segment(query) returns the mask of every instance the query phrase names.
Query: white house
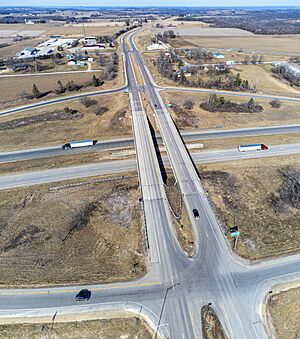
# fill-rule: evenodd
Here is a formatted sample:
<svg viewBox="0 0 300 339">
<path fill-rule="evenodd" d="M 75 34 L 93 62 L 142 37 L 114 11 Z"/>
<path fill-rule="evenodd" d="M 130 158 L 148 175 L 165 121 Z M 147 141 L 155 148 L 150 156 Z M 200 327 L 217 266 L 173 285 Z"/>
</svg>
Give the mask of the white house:
<svg viewBox="0 0 300 339">
<path fill-rule="evenodd" d="M 70 60 L 69 62 L 68 60 L 68 65 L 71 66 L 76 66 L 77 64 L 76 60 Z"/>
<path fill-rule="evenodd" d="M 37 52 L 37 49 L 32 47 L 28 47 L 17 53 L 16 52 L 16 57 L 19 58 L 27 58 L 34 57 Z"/>
<path fill-rule="evenodd" d="M 69 66 L 79 66 L 83 67 L 81 66 L 86 66 L 86 63 L 82 61 L 70 60 L 68 63 Z"/>
</svg>

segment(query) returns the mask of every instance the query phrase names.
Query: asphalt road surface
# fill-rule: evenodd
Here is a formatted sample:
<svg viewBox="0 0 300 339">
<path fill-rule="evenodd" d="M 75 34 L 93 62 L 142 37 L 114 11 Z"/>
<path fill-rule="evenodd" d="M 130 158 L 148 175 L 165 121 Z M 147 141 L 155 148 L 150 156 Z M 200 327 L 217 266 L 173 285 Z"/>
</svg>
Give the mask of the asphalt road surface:
<svg viewBox="0 0 300 339">
<path fill-rule="evenodd" d="M 122 174 L 138 170 L 137 169 L 137 164 L 135 159 L 129 159 L 125 160 L 118 160 L 85 165 L 72 166 L 53 169 L 26 172 L 0 176 L 0 190 L 25 186 L 28 186 L 74 179 L 111 174 Z M 236 149 L 230 149 L 214 151 L 204 151 L 191 153 L 191 156 L 195 164 L 201 164 L 217 162 L 222 162 L 247 159 L 290 155 L 300 153 L 300 144 L 288 144 L 284 145 L 270 146 L 269 151 L 262 151 L 240 152 Z M 167 157 L 162 157 L 163 165 L 166 169 L 170 167 L 170 163 Z"/>
<path fill-rule="evenodd" d="M 100 150 L 109 150 L 126 148 L 130 147 L 134 147 L 134 140 L 131 138 L 121 138 L 123 139 L 118 139 L 98 141 L 97 144 L 92 147 L 85 147 L 73 149 L 63 150 L 61 146 L 54 146 L 21 150 L 8 152 L 0 152 L 0 163 L 35 159 L 56 156 L 60 156 L 83 153 L 94 152 Z M 240 137 L 259 136 L 259 140 L 263 141 L 262 136 L 267 135 L 295 133 L 300 133 L 300 127 L 299 123 L 294 125 L 271 126 L 252 128 L 248 128 L 225 130 L 224 129 L 208 131 L 201 131 L 181 132 L 181 136 L 185 142 L 190 142 L 200 140 L 202 141 L 212 139 L 236 138 Z M 156 141 L 158 145 L 163 144 L 160 135 L 156 135 Z"/>
<path fill-rule="evenodd" d="M 252 264 L 242 261 L 231 253 L 226 240 L 201 185 L 185 147 L 166 110 L 163 106 L 158 90 L 154 88 L 152 79 L 131 38 L 132 51 L 128 50 L 124 39 L 122 42 L 129 82 L 138 170 L 143 195 L 145 216 L 149 240 L 151 266 L 149 272 L 144 278 L 137 281 L 126 283 L 85 286 L 92 291 L 92 298 L 82 306 L 77 305 L 74 299 L 76 292 L 83 287 L 70 287 L 35 289 L 0 289 L 0 317 L 48 315 L 50 321 L 54 314 L 58 317 L 63 314 L 72 314 L 98 310 L 128 310 L 146 317 L 154 330 L 161 338 L 190 339 L 202 337 L 201 316 L 201 307 L 210 303 L 217 314 L 229 338 L 267 338 L 261 312 L 261 306 L 264 297 L 272 285 L 300 278 L 300 255 Z M 170 162 L 184 196 L 188 211 L 191 216 L 195 233 L 196 253 L 192 258 L 187 257 L 181 250 L 175 237 L 165 199 L 165 194 L 160 175 L 154 148 L 138 93 L 133 69 L 129 60 L 129 54 L 135 54 L 145 80 L 147 97 L 153 107 Z M 194 206 L 198 209 L 200 216 L 199 220 L 193 220 L 191 210 Z"/>
</svg>

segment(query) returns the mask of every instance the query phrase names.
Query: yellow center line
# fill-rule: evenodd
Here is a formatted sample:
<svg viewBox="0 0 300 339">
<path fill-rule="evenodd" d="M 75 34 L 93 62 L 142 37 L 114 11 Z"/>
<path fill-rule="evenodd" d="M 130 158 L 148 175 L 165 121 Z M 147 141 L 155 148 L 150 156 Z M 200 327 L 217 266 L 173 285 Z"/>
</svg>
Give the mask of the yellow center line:
<svg viewBox="0 0 300 339">
<path fill-rule="evenodd" d="M 52 292 L 51 289 L 47 290 L 39 291 L 8 291 L 10 290 L 4 291 L 0 291 L 0 295 L 33 295 L 52 294 L 73 293 L 77 293 L 79 290 L 83 288 L 83 286 L 78 286 L 78 289 L 74 289 L 58 290 L 54 289 Z M 154 282 L 152 283 L 131 284 L 126 286 L 118 285 L 114 286 L 98 287 L 90 289 L 93 291 L 101 291 L 113 289 L 123 289 L 135 287 L 145 287 L 150 286 L 161 285 L 161 282 Z"/>
</svg>

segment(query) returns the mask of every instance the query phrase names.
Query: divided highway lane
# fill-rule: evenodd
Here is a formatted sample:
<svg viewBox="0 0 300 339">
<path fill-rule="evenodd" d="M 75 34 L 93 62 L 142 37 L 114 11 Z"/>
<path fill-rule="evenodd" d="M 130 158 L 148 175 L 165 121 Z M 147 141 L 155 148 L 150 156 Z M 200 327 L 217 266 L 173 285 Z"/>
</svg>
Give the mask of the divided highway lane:
<svg viewBox="0 0 300 339">
<path fill-rule="evenodd" d="M 94 147 L 81 148 L 64 150 L 59 146 L 55 146 L 22 150 L 18 151 L 4 152 L 0 152 L 0 163 L 15 161 L 29 160 L 54 156 L 64 156 L 74 154 L 93 152 L 99 150 L 109 150 L 125 148 L 134 146 L 134 142 L 132 138 L 123 138 L 121 139 L 117 139 L 98 141 Z M 277 134 L 296 133 L 300 133 L 300 127 L 299 123 L 294 125 L 270 126 L 262 127 L 225 130 L 198 131 L 184 132 L 180 134 L 185 142 L 190 141 L 205 140 L 212 139 L 233 138 L 255 136 L 260 136 Z M 160 135 L 156 135 L 157 144 L 163 144 Z M 263 141 L 263 137 L 259 139 Z"/>
<path fill-rule="evenodd" d="M 193 273 L 198 276 L 198 281 L 192 282 L 198 286 L 199 296 L 206 295 L 208 287 L 212 287 L 214 291 L 209 302 L 212 302 L 221 322 L 230 338 L 255 338 L 254 330 L 247 320 L 244 313 L 239 304 L 239 299 L 231 287 L 232 281 L 230 275 L 223 273 L 228 271 L 228 264 L 223 262 L 223 256 L 229 255 L 228 248 L 223 236 L 220 232 L 218 223 L 207 200 L 198 176 L 174 123 L 164 105 L 158 91 L 155 90 L 152 84 L 151 76 L 148 72 L 140 56 L 137 52 L 148 92 L 148 98 L 155 112 L 156 119 L 169 157 L 174 174 L 179 185 L 193 226 L 196 240 L 196 249 L 198 249 L 195 258 L 196 262 L 201 263 Z M 197 326 L 193 320 L 189 312 L 189 295 L 186 298 L 186 308 L 181 311 L 178 317 L 182 317 L 183 314 L 190 318 L 194 325 L 190 332 L 189 338 L 196 338 Z M 192 212 L 194 208 L 198 209 L 201 217 L 199 221 L 195 221 Z M 206 275 L 208 284 L 204 286 L 201 282 L 202 273 Z M 187 290 L 188 285 L 192 283 L 191 275 L 188 281 L 184 281 L 182 285 Z M 173 331 L 178 333 L 177 324 L 174 320 L 172 323 Z M 198 313 L 207 302 L 198 304 Z M 205 253 L 209 250 L 208 244 L 212 250 L 209 254 Z M 225 305 L 223 310 L 221 310 L 222 305 Z M 230 318 L 226 315 L 230 313 Z"/>
<path fill-rule="evenodd" d="M 105 163 L 98 163 L 87 165 L 69 167 L 59 168 L 49 170 L 45 170 L 30 172 L 26 172 L 21 174 L 13 175 L 6 175 L 0 176 L 0 188 L 4 189 L 48 183 L 61 181 L 82 178 L 86 178 L 99 175 L 112 174 L 125 172 L 132 171 L 136 171 L 136 162 L 133 158 L 132 160 L 116 161 L 109 162 Z M 61 182 L 57 184 L 61 186 Z"/>
<path fill-rule="evenodd" d="M 159 165 L 153 141 L 147 116 L 144 110 L 142 102 L 126 42 L 123 36 L 122 42 L 125 59 L 125 64 L 130 90 L 129 95 L 132 112 L 133 128 L 139 177 L 143 200 L 145 222 L 149 241 L 150 257 L 152 268 L 159 265 L 160 277 L 162 283 L 166 289 L 166 299 L 168 291 L 173 292 L 177 284 L 175 280 L 179 272 L 183 272 L 189 263 L 178 242 L 174 232 L 172 219 L 170 213 L 169 206 Z M 178 294 L 176 298 L 170 299 L 166 308 L 171 306 L 171 310 L 165 313 L 169 317 L 163 316 L 163 323 L 168 323 L 168 319 L 171 320 L 171 315 L 175 314 L 174 310 L 182 310 L 179 317 L 176 318 L 176 327 L 171 325 L 169 329 L 171 338 L 180 338 L 182 333 L 189 338 L 193 339 L 193 329 L 190 317 L 187 316 L 185 300 Z M 157 335 L 160 336 L 161 329 L 160 317 L 157 327 Z"/>
<path fill-rule="evenodd" d="M 136 159 L 128 159 L 126 160 L 120 160 L 84 165 L 72 166 L 46 170 L 34 171 L 9 175 L 0 175 L 0 189 L 6 189 L 25 186 L 28 186 L 74 179 L 110 174 L 115 174 L 137 171 Z M 198 164 L 238 160 L 276 156 L 283 156 L 300 153 L 300 144 L 289 144 L 285 145 L 271 146 L 268 151 L 238 152 L 237 149 L 231 149 L 216 151 L 191 153 L 193 161 Z M 167 157 L 162 158 L 164 166 L 168 168 L 170 165 L 169 161 Z"/>
<path fill-rule="evenodd" d="M 59 146 L 54 146 L 37 148 L 6 152 L 0 152 L 0 163 L 28 160 L 44 158 L 56 156 L 66 156 L 80 154 L 95 152 L 101 150 L 109 150 L 125 148 L 134 146 L 134 142 L 132 138 L 121 138 L 123 139 L 118 139 L 99 141 L 92 147 L 85 147 L 69 149 L 63 150 L 61 145 Z"/>
<path fill-rule="evenodd" d="M 194 260 L 191 265 L 189 274 L 185 272 L 187 279 L 180 282 L 183 289 L 191 291 L 194 284 L 198 291 L 198 304 L 190 303 L 190 295 L 184 295 L 185 306 L 177 312 L 179 318 L 187 317 L 192 322 L 194 328 L 190 330 L 188 338 L 196 338 L 197 324 L 192 318 L 207 302 L 211 302 L 229 338 L 267 338 L 263 325 L 257 332 L 256 326 L 249 315 L 245 298 L 235 286 L 232 271 L 240 269 L 240 263 L 236 258 L 232 257 L 215 215 L 205 194 L 192 162 L 169 113 L 165 107 L 158 90 L 154 88 L 152 77 L 145 64 L 131 37 L 131 42 L 145 81 L 147 95 L 155 113 L 156 120 L 166 147 L 170 162 L 183 196 L 188 211 L 195 229 L 196 240 L 200 246 L 200 251 L 194 256 Z M 176 319 L 172 319 L 172 329 L 178 338 L 187 336 L 178 331 Z M 191 212 L 193 208 L 198 208 L 201 219 L 195 221 Z M 191 306 L 194 312 L 190 312 Z M 205 296 L 210 298 L 205 300 Z"/>
</svg>

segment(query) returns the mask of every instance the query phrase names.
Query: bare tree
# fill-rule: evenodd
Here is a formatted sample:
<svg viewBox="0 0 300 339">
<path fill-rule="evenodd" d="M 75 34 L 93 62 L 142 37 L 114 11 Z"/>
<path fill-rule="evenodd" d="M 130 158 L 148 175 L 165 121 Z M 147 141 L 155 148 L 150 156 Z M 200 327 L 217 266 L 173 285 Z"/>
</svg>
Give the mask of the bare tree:
<svg viewBox="0 0 300 339">
<path fill-rule="evenodd" d="M 184 105 L 183 103 L 184 108 L 189 110 L 193 109 L 193 108 L 195 104 L 194 100 L 190 98 L 190 99 L 185 100 Z"/>
</svg>

